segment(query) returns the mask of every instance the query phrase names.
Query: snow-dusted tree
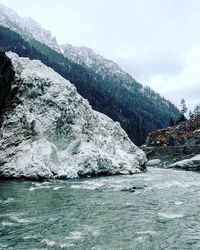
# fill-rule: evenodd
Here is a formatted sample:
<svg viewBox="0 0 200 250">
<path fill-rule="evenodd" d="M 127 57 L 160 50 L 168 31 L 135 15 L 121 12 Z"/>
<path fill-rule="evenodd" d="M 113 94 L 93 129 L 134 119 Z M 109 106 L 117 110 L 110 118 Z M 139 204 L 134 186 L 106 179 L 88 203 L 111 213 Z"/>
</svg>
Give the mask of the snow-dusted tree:
<svg viewBox="0 0 200 250">
<path fill-rule="evenodd" d="M 192 113 L 191 109 L 189 112 L 189 118 L 191 121 L 194 117 L 194 113 Z"/>
<path fill-rule="evenodd" d="M 199 104 L 195 106 L 194 111 L 194 117 L 196 118 L 200 118 L 200 104 Z"/>
<path fill-rule="evenodd" d="M 182 98 L 181 101 L 181 113 L 184 117 L 185 115 L 186 114 L 188 109 L 187 110 L 186 102 L 184 98 Z"/>
</svg>

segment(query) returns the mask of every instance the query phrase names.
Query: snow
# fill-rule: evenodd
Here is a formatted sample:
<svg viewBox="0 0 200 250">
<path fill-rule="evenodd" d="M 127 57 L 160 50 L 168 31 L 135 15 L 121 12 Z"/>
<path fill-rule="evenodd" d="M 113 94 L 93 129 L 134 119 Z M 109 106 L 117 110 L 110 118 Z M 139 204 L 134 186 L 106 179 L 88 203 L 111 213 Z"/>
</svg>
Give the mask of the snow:
<svg viewBox="0 0 200 250">
<path fill-rule="evenodd" d="M 60 52 L 60 48 L 57 42 L 55 37 L 52 37 L 51 32 L 41 27 L 42 26 L 33 19 L 29 17 L 21 17 L 13 10 L 0 3 L 0 25 L 9 28 L 23 36 L 26 39 L 34 39 L 42 43 L 59 52 Z"/>
<path fill-rule="evenodd" d="M 147 167 L 153 167 L 151 166 L 156 167 L 157 167 L 162 163 L 160 159 L 151 159 L 153 160 L 149 160 L 146 164 Z"/>
<path fill-rule="evenodd" d="M 75 63 L 76 63 L 94 70 L 99 74 L 100 74 L 104 77 L 109 74 L 111 76 L 122 76 L 126 78 L 127 74 L 114 62 L 103 57 L 97 54 L 91 49 L 83 46 L 79 47 L 75 47 L 69 44 L 61 45 L 57 44 L 56 38 L 51 35 L 51 32 L 41 27 L 42 26 L 33 19 L 29 17 L 21 17 L 13 10 L 7 7 L 0 3 L 0 25 L 7 27 L 23 36 L 25 40 L 34 39 L 44 44 L 62 54 Z M 124 79 L 124 82 L 128 82 L 130 79 Z"/>
<path fill-rule="evenodd" d="M 98 74 L 100 74 L 105 77 L 105 76 L 109 74 L 111 76 L 117 76 L 126 77 L 127 75 L 116 63 L 101 56 L 97 54 L 91 49 L 83 46 L 77 47 L 73 46 L 70 44 L 65 44 L 60 46 L 63 54 L 65 56 L 74 62 L 81 65 L 94 70 Z"/>
<path fill-rule="evenodd" d="M 75 47 L 69 44 L 61 45 L 57 44 L 56 38 L 51 35 L 51 32 L 41 27 L 42 26 L 33 19 L 29 17 L 21 17 L 13 10 L 0 3 L 0 25 L 7 27 L 23 36 L 26 39 L 34 39 L 46 45 L 60 53 L 61 53 L 69 59 L 78 64 L 83 65 L 86 67 L 93 68 L 100 74 L 105 75 L 109 74 L 112 75 L 125 76 L 127 75 L 117 64 L 110 60 L 108 60 L 101 56 L 97 54 L 91 49 L 83 46 L 79 47 Z"/>
<path fill-rule="evenodd" d="M 172 168 L 179 168 L 187 170 L 200 170 L 200 154 L 198 155 L 197 155 L 191 158 L 176 162 L 176 163 L 170 165 L 169 167 Z"/>
<path fill-rule="evenodd" d="M 75 87 L 68 81 L 39 61 L 26 58 L 21 58 L 16 54 L 10 52 L 6 54 L 11 58 L 17 77 L 21 79 L 20 94 L 21 103 L 5 116 L 2 128 L 3 136 L 0 141 L 1 152 L 0 161 L 1 168 L 0 173 L 1 176 L 18 178 L 22 177 L 34 179 L 47 178 L 72 178 L 84 176 L 119 174 L 123 174 L 140 172 L 146 161 L 145 153 L 134 145 L 122 129 L 119 123 L 116 123 L 106 116 L 93 110 L 87 100 L 83 99 L 77 92 Z"/>
</svg>

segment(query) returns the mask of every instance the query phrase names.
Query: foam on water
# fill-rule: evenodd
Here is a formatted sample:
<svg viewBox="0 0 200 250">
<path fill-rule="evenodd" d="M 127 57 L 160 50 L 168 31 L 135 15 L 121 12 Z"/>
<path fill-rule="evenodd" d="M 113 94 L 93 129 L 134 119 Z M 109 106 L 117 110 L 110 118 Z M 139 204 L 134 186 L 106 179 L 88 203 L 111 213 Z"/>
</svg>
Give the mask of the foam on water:
<svg viewBox="0 0 200 250">
<path fill-rule="evenodd" d="M 184 203 L 185 202 L 180 201 L 176 201 L 175 204 L 176 205 L 180 205 Z"/>
<path fill-rule="evenodd" d="M 4 221 L 3 221 L 0 223 L 4 226 L 11 226 L 15 225 L 15 223 Z"/>
<path fill-rule="evenodd" d="M 17 223 L 24 224 L 22 223 L 27 224 L 31 223 L 35 220 L 33 219 L 29 219 L 21 217 L 25 215 L 22 213 L 11 213 L 9 214 L 2 214 L 0 217 L 3 218 L 3 222 L 1 222 L 5 224 L 3 225 L 13 225 Z"/>
<path fill-rule="evenodd" d="M 148 230 L 149 231 L 145 231 L 137 232 L 138 235 L 154 235 L 158 234 L 154 231 Z"/>
<path fill-rule="evenodd" d="M 29 236 L 25 236 L 22 238 L 26 240 L 33 239 L 38 239 L 39 237 L 39 235 L 27 235 Z"/>
<path fill-rule="evenodd" d="M 64 248 L 65 249 L 71 247 L 75 246 L 74 245 L 73 243 L 60 243 L 59 246 L 63 249 Z"/>
<path fill-rule="evenodd" d="M 95 227 L 86 225 L 84 226 L 83 226 L 82 230 L 79 230 L 71 231 L 69 235 L 64 238 L 64 241 L 60 242 L 59 244 L 61 248 L 69 247 L 73 246 L 78 242 L 83 242 L 87 236 L 91 235 L 95 237 L 97 237 L 99 234 L 99 230 Z"/>
<path fill-rule="evenodd" d="M 50 185 L 36 185 L 35 187 L 31 187 L 30 186 L 29 191 L 32 191 L 42 189 L 48 189 L 53 187 Z"/>
<path fill-rule="evenodd" d="M 99 229 L 97 227 L 93 226 L 85 225 L 83 228 L 83 229 L 86 234 L 90 234 L 96 237 L 100 234 Z"/>
<path fill-rule="evenodd" d="M 148 187 L 148 189 L 152 189 L 157 188 L 161 189 L 174 188 L 178 187 L 183 188 L 189 188 L 194 186 L 199 187 L 200 185 L 200 181 L 199 183 L 197 182 L 198 183 L 191 182 L 187 182 L 183 183 L 185 182 L 174 181 L 168 180 L 170 181 L 164 181 L 160 183 L 155 183 L 155 184 Z"/>
<path fill-rule="evenodd" d="M 73 247 L 74 246 L 76 242 L 83 241 L 85 236 L 84 232 L 80 231 L 73 231 L 71 232 L 70 232 L 69 236 L 65 236 L 64 239 L 63 239 L 58 242 L 59 246 L 63 249 L 63 248 L 65 249 L 71 247 Z"/>
<path fill-rule="evenodd" d="M 0 243 L 0 249 L 8 249 L 8 245 L 6 244 L 4 244 Z"/>
<path fill-rule="evenodd" d="M 76 184 L 71 185 L 71 188 L 74 189 L 84 189 L 93 190 L 100 189 L 98 188 L 105 186 L 101 183 L 83 183 L 85 184 L 80 184 L 76 185 Z"/>
<path fill-rule="evenodd" d="M 76 240 L 82 240 L 84 237 L 84 232 L 78 231 L 74 231 L 70 233 L 70 236 L 65 237 L 65 239 Z"/>
<path fill-rule="evenodd" d="M 34 221 L 26 218 L 20 218 L 17 216 L 11 216 L 11 220 L 12 219 L 18 223 L 31 223 Z"/>
<path fill-rule="evenodd" d="M 106 180 L 100 179 L 101 180 L 94 179 L 96 180 L 90 180 L 79 182 L 74 182 L 71 184 L 71 188 L 73 189 L 77 189 L 94 190 L 100 190 L 104 191 L 106 190 L 119 191 L 124 188 L 125 188 L 130 185 L 130 187 L 132 187 L 131 182 L 132 184 L 132 180 L 129 180 L 123 181 L 119 179 L 113 179 L 109 180 L 105 179 Z"/>
<path fill-rule="evenodd" d="M 59 187 L 54 187 L 53 190 L 56 191 L 62 189 L 60 188 L 64 188 L 61 186 L 57 186 Z"/>
<path fill-rule="evenodd" d="M 15 199 L 11 197 L 8 197 L 8 198 L 4 200 L 0 200 L 0 204 L 6 204 L 10 203 L 15 202 Z"/>
<path fill-rule="evenodd" d="M 44 243 L 48 246 L 52 247 L 57 243 L 55 241 L 47 239 L 42 239 L 41 242 Z"/>
<path fill-rule="evenodd" d="M 157 214 L 161 217 L 168 219 L 176 219 L 184 217 L 184 215 L 182 214 L 170 213 L 166 212 L 168 213 L 160 212 Z"/>
</svg>

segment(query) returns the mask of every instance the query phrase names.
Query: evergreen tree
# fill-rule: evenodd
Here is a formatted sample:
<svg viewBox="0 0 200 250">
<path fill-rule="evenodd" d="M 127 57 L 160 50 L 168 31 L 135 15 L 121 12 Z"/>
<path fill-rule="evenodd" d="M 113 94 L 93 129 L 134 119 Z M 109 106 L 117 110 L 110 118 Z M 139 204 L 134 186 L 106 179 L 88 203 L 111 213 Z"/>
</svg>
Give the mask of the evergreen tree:
<svg viewBox="0 0 200 250">
<path fill-rule="evenodd" d="M 182 98 L 181 101 L 181 113 L 184 117 L 186 115 L 188 108 L 187 110 L 186 102 L 184 98 Z"/>
<path fill-rule="evenodd" d="M 196 105 L 194 109 L 194 118 L 200 118 L 200 105 Z"/>
<path fill-rule="evenodd" d="M 173 127 L 175 123 L 173 118 L 171 117 L 170 116 L 169 124 L 170 128 L 172 125 Z"/>
<path fill-rule="evenodd" d="M 189 118 L 191 121 L 194 117 L 194 115 L 190 109 L 189 114 Z"/>
</svg>

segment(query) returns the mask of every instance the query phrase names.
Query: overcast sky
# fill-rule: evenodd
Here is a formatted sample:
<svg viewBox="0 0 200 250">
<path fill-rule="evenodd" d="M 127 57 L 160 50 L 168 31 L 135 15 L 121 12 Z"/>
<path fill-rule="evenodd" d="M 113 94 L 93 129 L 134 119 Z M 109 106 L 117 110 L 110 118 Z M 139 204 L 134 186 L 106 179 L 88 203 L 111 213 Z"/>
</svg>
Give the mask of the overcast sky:
<svg viewBox="0 0 200 250">
<path fill-rule="evenodd" d="M 185 99 L 191 109 L 195 104 L 200 103 L 200 0 L 0 0 L 0 2 L 12 8 L 22 16 L 30 16 L 37 20 L 43 27 L 51 31 L 56 36 L 59 43 L 70 43 L 76 46 L 88 46 L 98 53 L 117 62 L 137 80 L 142 83 L 151 87 L 162 95 L 171 100 L 175 104 L 179 105 L 181 97 Z"/>
</svg>

